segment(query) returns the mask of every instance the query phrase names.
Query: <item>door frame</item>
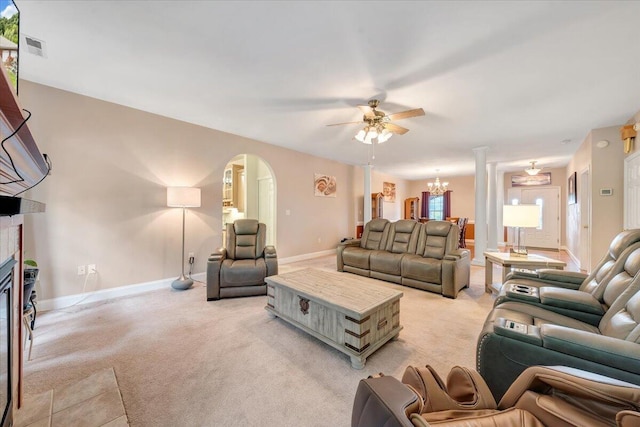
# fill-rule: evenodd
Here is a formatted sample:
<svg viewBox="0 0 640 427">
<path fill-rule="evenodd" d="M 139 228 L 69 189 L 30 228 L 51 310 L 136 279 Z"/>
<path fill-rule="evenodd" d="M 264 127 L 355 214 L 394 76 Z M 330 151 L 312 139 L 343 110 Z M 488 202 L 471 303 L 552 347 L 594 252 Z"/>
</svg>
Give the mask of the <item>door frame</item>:
<svg viewBox="0 0 640 427">
<path fill-rule="evenodd" d="M 588 272 L 591 270 L 591 238 L 592 231 L 591 216 L 591 179 L 590 166 L 588 165 L 579 172 L 579 187 L 577 196 L 578 198 L 577 202 L 580 210 L 579 215 L 580 224 L 579 225 L 579 245 L 578 262 L 580 270 Z M 586 228 L 586 242 L 583 242 L 583 230 Z M 586 185 L 584 183 L 586 174 Z"/>
<path fill-rule="evenodd" d="M 637 150 L 636 152 L 624 158 L 624 170 L 623 193 L 624 197 L 623 212 L 623 228 L 626 230 L 636 228 L 636 223 L 634 220 L 634 224 L 630 224 L 631 219 L 630 217 L 631 211 L 630 207 L 634 201 L 636 202 L 638 201 L 636 197 L 632 197 L 630 193 L 631 189 L 628 185 L 629 174 L 630 172 L 629 164 L 633 161 L 637 160 L 640 155 L 640 150 Z M 640 223 L 640 219 L 636 222 Z M 637 207 L 635 210 L 638 211 Z"/>
<path fill-rule="evenodd" d="M 521 203 L 522 199 L 522 191 L 528 190 L 545 189 L 554 189 L 557 193 L 558 197 L 557 208 L 557 223 L 556 227 L 557 231 L 556 238 L 557 245 L 553 248 L 541 248 L 544 249 L 555 250 L 559 250 L 561 246 L 562 224 L 561 219 L 562 209 L 560 203 L 562 202 L 561 199 L 562 190 L 560 186 L 552 185 L 544 185 L 546 186 L 534 187 L 511 187 L 507 189 L 507 200 L 503 203 L 507 204 L 511 204 L 512 194 L 516 193 L 520 194 L 518 198 Z M 508 244 L 512 243 L 512 235 L 508 231 Z"/>
</svg>

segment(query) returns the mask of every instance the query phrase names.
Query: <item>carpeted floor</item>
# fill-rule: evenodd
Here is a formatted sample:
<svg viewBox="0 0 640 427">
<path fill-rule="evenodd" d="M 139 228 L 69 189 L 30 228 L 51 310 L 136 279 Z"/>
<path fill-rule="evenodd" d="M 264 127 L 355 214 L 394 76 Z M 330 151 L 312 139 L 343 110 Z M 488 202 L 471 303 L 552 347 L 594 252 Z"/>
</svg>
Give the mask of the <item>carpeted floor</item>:
<svg viewBox="0 0 640 427">
<path fill-rule="evenodd" d="M 113 367 L 131 426 L 350 426 L 351 408 L 358 380 L 379 372 L 400 377 L 406 366 L 430 364 L 444 374 L 455 364 L 474 367 L 476 340 L 494 298 L 484 292 L 484 268 L 472 267 L 472 284 L 454 300 L 435 294 L 384 282 L 388 286 L 402 291 L 405 296 L 401 300 L 401 323 L 404 327 L 398 340 L 389 342 L 369 358 L 363 370 L 351 369 L 349 357 L 280 320 L 271 318 L 265 310 L 266 296 L 206 302 L 204 284 L 198 283 L 189 291 L 159 290 L 97 304 L 53 311 L 38 315 L 32 359 L 24 364 L 24 392 L 36 394 L 77 380 L 105 368 Z M 310 266 L 335 270 L 335 255 L 281 266 L 280 273 Z"/>
</svg>

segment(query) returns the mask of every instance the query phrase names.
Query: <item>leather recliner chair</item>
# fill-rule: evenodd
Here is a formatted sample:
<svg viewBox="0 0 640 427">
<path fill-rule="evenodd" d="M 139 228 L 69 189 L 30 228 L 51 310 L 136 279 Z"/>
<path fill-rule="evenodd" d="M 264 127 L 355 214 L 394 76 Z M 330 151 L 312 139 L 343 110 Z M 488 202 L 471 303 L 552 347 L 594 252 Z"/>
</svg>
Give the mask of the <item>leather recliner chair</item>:
<svg viewBox="0 0 640 427">
<path fill-rule="evenodd" d="M 496 398 L 500 398 L 510 384 L 526 367 L 536 365 L 563 365 L 585 370 L 640 385 L 640 250 L 636 250 L 627 260 L 625 270 L 612 279 L 607 291 L 618 295 L 602 316 L 597 326 L 532 304 L 511 301 L 500 304 L 489 313 L 478 341 L 476 358 L 477 368 L 489 386 Z"/>
<path fill-rule="evenodd" d="M 640 229 L 626 230 L 618 234 L 612 241 L 607 252 L 597 265 L 589 275 L 579 272 L 551 269 L 539 269 L 536 271 L 527 271 L 517 270 L 507 275 L 505 284 L 515 283 L 532 287 L 552 286 L 564 288 L 580 290 L 586 292 L 593 292 L 607 277 L 611 269 L 615 266 L 616 262 L 626 249 L 640 241 Z M 504 283 L 501 292 L 505 289 Z"/>
<path fill-rule="evenodd" d="M 519 426 L 526 427 L 604 426 L 637 427 L 640 422 L 640 387 L 603 376 L 561 366 L 548 367 L 540 366 L 530 367 L 517 378 L 497 405 L 483 380 L 475 371 L 455 366 L 449 374 L 446 383 L 428 366 L 424 368 L 415 368 L 410 366 L 406 370 L 401 383 L 396 378 L 383 376 L 361 380 L 357 389 L 352 412 L 352 427 L 421 427 L 432 426 L 465 427 Z"/>
<path fill-rule="evenodd" d="M 510 281 L 503 286 L 499 295 L 494 303 L 494 307 L 509 301 L 520 302 L 536 306 L 597 326 L 606 312 L 631 283 L 634 277 L 640 269 L 640 242 L 632 245 L 623 251 L 609 270 L 605 277 L 597 282 L 593 280 L 586 286 L 581 286 L 582 291 L 552 286 L 533 287 L 520 284 L 517 280 Z"/>
<path fill-rule="evenodd" d="M 266 295 L 267 289 L 265 282 L 265 277 L 278 274 L 277 254 L 274 246 L 266 246 L 266 225 L 252 219 L 242 219 L 226 225 L 226 248 L 220 248 L 208 257 L 207 272 L 207 301 L 223 298 L 262 295 Z"/>
</svg>

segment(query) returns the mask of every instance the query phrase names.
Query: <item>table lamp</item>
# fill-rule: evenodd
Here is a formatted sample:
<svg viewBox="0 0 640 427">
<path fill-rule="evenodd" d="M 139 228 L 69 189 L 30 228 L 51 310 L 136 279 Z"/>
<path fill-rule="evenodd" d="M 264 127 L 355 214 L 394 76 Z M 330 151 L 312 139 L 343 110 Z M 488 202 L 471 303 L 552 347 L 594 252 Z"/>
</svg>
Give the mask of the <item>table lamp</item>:
<svg viewBox="0 0 640 427">
<path fill-rule="evenodd" d="M 182 268 L 180 277 L 172 282 L 171 286 L 175 289 L 180 290 L 185 290 L 190 288 L 193 284 L 193 280 L 185 276 L 184 262 L 185 260 L 185 215 L 187 207 L 201 207 L 201 190 L 198 188 L 182 187 L 167 187 L 167 207 L 178 207 L 182 208 L 182 255 L 181 262 Z"/>
<path fill-rule="evenodd" d="M 520 235 L 524 233 L 524 228 L 534 228 L 539 226 L 540 218 L 540 205 L 521 204 L 517 205 L 503 205 L 503 225 L 507 227 L 515 227 L 515 243 L 510 251 L 511 255 L 527 257 L 527 251 L 524 242 L 524 235 Z"/>
</svg>

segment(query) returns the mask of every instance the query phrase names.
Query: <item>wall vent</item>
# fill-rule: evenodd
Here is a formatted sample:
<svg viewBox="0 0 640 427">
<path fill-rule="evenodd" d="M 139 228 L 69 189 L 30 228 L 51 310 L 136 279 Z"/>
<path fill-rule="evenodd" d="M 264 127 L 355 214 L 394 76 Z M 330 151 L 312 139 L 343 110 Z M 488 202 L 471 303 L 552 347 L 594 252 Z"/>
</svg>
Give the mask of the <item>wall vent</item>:
<svg viewBox="0 0 640 427">
<path fill-rule="evenodd" d="M 27 48 L 27 52 L 41 57 L 46 58 L 46 43 L 43 41 L 35 38 L 31 36 L 25 35 L 25 44 Z"/>
</svg>

